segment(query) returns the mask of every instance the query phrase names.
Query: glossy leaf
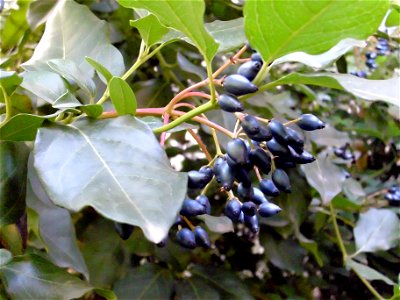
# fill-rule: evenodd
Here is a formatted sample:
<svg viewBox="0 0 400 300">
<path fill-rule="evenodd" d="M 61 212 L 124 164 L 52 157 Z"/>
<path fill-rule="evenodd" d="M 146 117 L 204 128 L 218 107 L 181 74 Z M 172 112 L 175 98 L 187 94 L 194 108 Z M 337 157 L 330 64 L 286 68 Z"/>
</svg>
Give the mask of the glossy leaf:
<svg viewBox="0 0 400 300">
<path fill-rule="evenodd" d="M 119 299 L 135 299 L 139 300 L 152 299 L 163 299 L 167 298 L 171 295 L 174 282 L 172 274 L 170 270 L 148 263 L 144 265 L 129 271 L 127 275 L 121 280 L 116 282 L 114 286 L 114 291 L 118 298 Z"/>
<path fill-rule="evenodd" d="M 53 204 L 46 193 L 41 184 L 33 167 L 33 159 L 31 156 L 29 164 L 28 174 L 27 195 L 26 200 L 27 206 L 36 212 L 38 216 L 39 230 L 40 237 L 44 243 L 50 259 L 53 263 L 60 267 L 67 268 L 71 268 L 85 275 L 86 279 L 89 279 L 89 273 L 82 255 L 77 245 L 75 231 L 71 217 L 68 211 Z"/>
<path fill-rule="evenodd" d="M 103 112 L 103 108 L 101 105 L 97 104 L 88 104 L 79 107 L 88 117 L 92 118 L 96 118 L 100 116 Z"/>
<path fill-rule="evenodd" d="M 354 270 L 357 273 L 367 280 L 371 281 L 376 280 L 380 280 L 384 282 L 389 285 L 394 285 L 395 283 L 390 279 L 386 276 L 372 268 L 363 264 L 357 262 L 351 259 L 347 259 L 345 263 L 346 263 L 346 268 Z"/>
<path fill-rule="evenodd" d="M 400 239 L 399 233 L 400 221 L 396 214 L 392 211 L 387 209 L 382 209 L 370 208 L 367 212 L 361 213 L 358 221 L 354 229 L 354 233 L 357 251 L 358 253 L 363 252 L 374 252 L 382 250 L 385 251 L 397 245 Z"/>
<path fill-rule="evenodd" d="M 15 46 L 19 43 L 29 26 L 26 20 L 26 13 L 28 8 L 29 2 L 27 1 L 19 1 L 18 6 L 13 8 L 9 11 L 9 15 L 4 19 L 2 21 L 0 37 L 1 43 L 2 53 L 4 53 L 8 50 Z"/>
<path fill-rule="evenodd" d="M 96 70 L 98 74 L 104 78 L 105 82 L 108 83 L 111 79 L 113 77 L 112 75 L 104 66 L 97 62 L 93 59 L 89 57 L 85 57 L 86 61 Z"/>
<path fill-rule="evenodd" d="M 231 220 L 227 217 L 223 216 L 218 217 L 204 214 L 197 217 L 202 220 L 203 220 L 209 230 L 213 232 L 219 233 L 234 232 L 233 224 Z"/>
<path fill-rule="evenodd" d="M 109 89 L 110 97 L 117 112 L 120 115 L 128 114 L 135 115 L 136 111 L 136 97 L 128 83 L 127 83 L 122 79 L 118 77 L 113 77 L 110 81 L 109 85 Z"/>
<path fill-rule="evenodd" d="M 56 116 L 57 114 L 46 116 L 41 116 L 29 114 L 22 113 L 14 116 L 4 124 L 0 128 L 0 135 L 2 140 L 13 141 L 30 141 L 35 139 L 38 128 L 40 128 L 46 119 L 50 119 Z"/>
<path fill-rule="evenodd" d="M 351 1 L 297 1 L 293 2 L 281 1 L 247 1 L 244 8 L 245 24 L 245 32 L 251 46 L 260 52 L 262 56 L 267 63 L 286 54 L 298 51 L 302 51 L 311 54 L 323 53 L 343 39 L 352 38 L 363 40 L 376 31 L 386 12 L 389 7 L 389 1 Z M 371 10 L 375 13 L 370 14 Z"/>
<path fill-rule="evenodd" d="M 94 82 L 81 71 L 74 61 L 67 59 L 53 59 L 46 62 L 54 72 L 57 73 L 64 78 L 71 84 L 75 84 L 85 91 L 87 95 L 94 97 L 96 92 L 96 88 Z"/>
<path fill-rule="evenodd" d="M 304 52 L 296 52 L 288 54 L 275 60 L 271 65 L 272 66 L 287 62 L 299 62 L 306 65 L 316 69 L 322 69 L 326 67 L 334 61 L 355 47 L 364 48 L 367 44 L 363 39 L 362 41 L 349 38 L 347 38 L 342 40 L 337 44 L 327 51 L 321 54 L 313 55 L 308 54 Z"/>
<path fill-rule="evenodd" d="M 0 70 L 0 84 L 4 89 L 7 95 L 11 95 L 17 87 L 21 84 L 22 80 L 22 79 L 16 72 L 12 71 L 6 71 Z M 3 93 L 0 93 L 0 102 L 4 102 L 3 95 Z"/>
<path fill-rule="evenodd" d="M 12 142 L 1 141 L 0 144 L 0 201 L 0 226 L 4 226 L 9 224 L 16 223 L 20 217 L 25 213 L 25 196 L 26 180 L 27 160 L 29 152 L 29 148 L 25 144 Z"/>
<path fill-rule="evenodd" d="M 218 45 L 213 38 L 207 31 L 204 26 L 203 17 L 205 9 L 205 5 L 203 1 L 198 0 L 194 1 L 178 1 L 164 0 L 160 1 L 130 0 L 117 0 L 123 6 L 131 8 L 142 8 L 147 10 L 151 13 L 155 15 L 162 24 L 168 27 L 171 27 L 185 34 L 196 46 L 205 57 L 207 61 L 211 61 L 218 48 Z"/>
<path fill-rule="evenodd" d="M 339 193 L 341 192 L 343 183 L 346 180 L 344 171 L 331 162 L 331 160 L 325 155 L 327 154 L 322 153 L 317 157 L 316 161 L 310 164 L 302 165 L 301 168 L 304 173 L 309 184 L 317 190 L 322 198 L 322 202 L 326 205 Z"/>
<path fill-rule="evenodd" d="M 155 44 L 161 40 L 161 39 L 169 30 L 167 27 L 163 26 L 153 14 L 150 14 L 146 16 L 139 19 L 130 21 L 130 25 L 138 29 L 140 35 L 147 46 L 151 46 Z"/>
<path fill-rule="evenodd" d="M 399 106 L 400 104 L 398 100 L 400 96 L 400 86 L 398 77 L 384 80 L 369 80 L 346 74 L 321 73 L 307 74 L 293 73 L 285 76 L 274 82 L 274 85 L 287 84 L 308 84 L 332 88 L 334 89 L 345 90 L 362 99 L 371 101 L 380 100 Z"/>
<path fill-rule="evenodd" d="M 38 97 L 52 104 L 59 98 L 67 92 L 67 89 L 64 82 L 61 77 L 57 74 L 53 72 L 45 71 L 31 71 L 22 73 L 23 81 L 20 86 L 32 93 Z"/>
<path fill-rule="evenodd" d="M 99 47 L 92 57 L 96 62 L 108 70 L 111 75 L 116 76 L 121 76 L 125 71 L 124 59 L 120 51 L 114 46 L 110 44 L 106 44 Z M 107 85 L 108 79 L 107 81 L 104 74 L 100 73 L 99 75 L 101 80 Z M 99 70 L 95 68 L 98 73 L 99 73 Z M 92 67 L 95 67 L 92 65 L 91 63 Z M 87 61 L 86 57 L 85 58 Z"/>
<path fill-rule="evenodd" d="M 187 174 L 177 172 L 172 169 L 164 151 L 160 146 L 149 127 L 142 122 L 130 116 L 119 117 L 119 118 L 97 121 L 83 119 L 67 126 L 54 126 L 40 129 L 34 148 L 35 162 L 35 168 L 43 185 L 51 200 L 58 205 L 76 212 L 86 206 L 92 206 L 101 214 L 115 221 L 135 225 L 142 228 L 147 238 L 156 243 L 161 241 L 167 234 L 184 199 L 186 192 Z"/>
<path fill-rule="evenodd" d="M 78 4 L 74 1 L 65 1 L 62 5 L 58 6 L 56 11 L 50 16 L 46 23 L 46 27 L 44 33 L 31 58 L 22 65 L 26 70 L 34 71 L 45 70 L 49 71 L 50 67 L 47 65 L 47 61 L 53 59 L 61 59 L 72 60 L 85 75 L 91 75 L 93 69 L 85 60 L 85 56 L 94 57 L 97 51 L 103 46 L 109 44 L 109 39 L 106 32 L 106 23 L 100 20 L 91 12 L 87 6 Z M 99 63 L 104 64 L 101 59 L 95 58 Z M 71 15 L 75 20 L 71 23 Z"/>
<path fill-rule="evenodd" d="M 49 0 L 45 1 L 33 1 L 29 3 L 29 6 L 26 17 L 32 31 L 33 31 L 42 24 L 45 23 L 53 11 L 56 10 L 58 5 L 62 5 L 66 0 Z"/>
<path fill-rule="evenodd" d="M 13 299 L 19 299 L 23 300 L 32 299 L 50 299 L 48 298 L 66 299 L 79 298 L 92 289 L 85 281 L 81 280 L 76 276 L 70 274 L 66 271 L 55 266 L 40 256 L 32 254 L 19 259 L 16 259 L 0 268 L 0 273 L 4 279 L 4 283 L 6 290 Z"/>
<path fill-rule="evenodd" d="M 207 281 L 197 276 L 193 276 L 178 282 L 175 289 L 177 299 L 182 299 L 199 300 L 208 299 L 217 300 L 221 299 L 220 295 L 217 289 L 207 283 Z"/>
<path fill-rule="evenodd" d="M 72 108 L 78 107 L 82 105 L 79 101 L 74 95 L 74 94 L 69 91 L 68 91 L 61 96 L 54 102 L 52 106 L 55 108 L 59 109 L 63 109 Z"/>
</svg>

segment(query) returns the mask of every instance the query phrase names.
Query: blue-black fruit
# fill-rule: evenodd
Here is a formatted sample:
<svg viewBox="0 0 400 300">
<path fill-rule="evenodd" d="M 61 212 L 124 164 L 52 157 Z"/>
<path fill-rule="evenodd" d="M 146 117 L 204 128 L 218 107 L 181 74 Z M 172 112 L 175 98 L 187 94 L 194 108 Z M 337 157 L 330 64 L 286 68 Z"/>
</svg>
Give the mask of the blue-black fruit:
<svg viewBox="0 0 400 300">
<path fill-rule="evenodd" d="M 215 169 L 214 170 L 217 182 L 221 184 L 224 189 L 228 191 L 232 188 L 234 181 L 234 172 L 232 168 L 230 167 L 226 161 L 225 161 Z"/>
<path fill-rule="evenodd" d="M 206 249 L 210 248 L 211 247 L 211 243 L 208 234 L 202 227 L 198 226 L 196 228 L 195 226 L 194 232 L 196 244 Z"/>
<path fill-rule="evenodd" d="M 260 131 L 261 127 L 262 127 L 260 123 L 254 116 L 248 115 L 241 120 L 241 124 L 243 129 L 247 135 L 251 135 L 256 134 Z"/>
<path fill-rule="evenodd" d="M 367 59 L 373 59 L 377 58 L 377 54 L 374 52 L 366 52 L 365 55 Z"/>
<path fill-rule="evenodd" d="M 180 213 L 182 215 L 188 217 L 194 216 L 201 215 L 206 213 L 206 209 L 202 204 L 195 200 L 191 199 L 185 199 L 182 206 Z"/>
<path fill-rule="evenodd" d="M 252 183 L 250 174 L 243 166 L 242 168 L 238 168 L 234 170 L 234 173 L 235 179 L 239 182 L 244 186 L 248 188 L 249 187 L 251 187 Z"/>
<path fill-rule="evenodd" d="M 226 77 L 223 81 L 223 86 L 224 88 L 227 92 L 237 96 L 243 95 L 251 93 L 258 91 L 258 87 L 252 83 L 245 77 L 241 75 L 237 74 L 233 74 Z"/>
<path fill-rule="evenodd" d="M 259 213 L 261 217 L 271 217 L 277 214 L 281 211 L 281 208 L 278 206 L 270 202 L 265 202 L 259 206 Z"/>
<path fill-rule="evenodd" d="M 237 194 L 240 199 L 244 201 L 250 201 L 254 193 L 253 191 L 253 187 L 251 185 L 248 187 L 244 186 L 243 183 L 240 183 L 238 186 L 237 190 Z"/>
<path fill-rule="evenodd" d="M 241 211 L 241 204 L 237 199 L 233 198 L 226 203 L 224 211 L 225 215 L 229 218 L 234 222 L 238 222 L 240 217 Z"/>
<path fill-rule="evenodd" d="M 255 61 L 251 60 L 244 63 L 238 68 L 237 73 L 237 74 L 241 75 L 245 77 L 250 81 L 252 81 L 256 76 L 260 70 L 263 64 L 257 61 Z"/>
<path fill-rule="evenodd" d="M 297 125 L 302 129 L 307 131 L 311 131 L 324 128 L 326 124 L 314 115 L 312 114 L 304 114 L 302 115 L 301 115 L 297 122 Z"/>
<path fill-rule="evenodd" d="M 222 110 L 226 111 L 227 112 L 242 112 L 244 109 L 243 105 L 235 96 L 226 94 L 221 94 L 218 99 L 218 103 Z"/>
<path fill-rule="evenodd" d="M 130 237 L 134 229 L 134 226 L 129 224 L 115 222 L 114 224 L 114 228 L 115 230 L 121 238 L 121 239 L 126 240 Z"/>
<path fill-rule="evenodd" d="M 257 188 L 253 188 L 253 197 L 252 195 L 251 201 L 258 205 L 259 205 L 265 202 L 269 202 L 268 201 L 264 194 L 261 190 Z"/>
<path fill-rule="evenodd" d="M 260 183 L 259 185 L 261 190 L 264 194 L 268 196 L 275 197 L 279 195 L 280 193 L 279 189 L 277 188 L 271 179 L 263 179 Z"/>
<path fill-rule="evenodd" d="M 290 180 L 287 174 L 284 170 L 280 169 L 275 169 L 272 174 L 272 180 L 275 185 L 280 191 L 285 191 L 283 192 L 290 193 L 291 191 L 291 187 Z"/>
<path fill-rule="evenodd" d="M 398 190 L 400 193 L 400 187 L 396 185 L 392 185 L 389 189 L 388 192 L 391 193 L 396 193 Z"/>
<path fill-rule="evenodd" d="M 288 135 L 287 144 L 291 146 L 297 153 L 301 153 L 303 151 L 304 147 L 304 141 L 301 135 L 295 130 L 289 127 L 286 127 L 286 131 Z"/>
<path fill-rule="evenodd" d="M 252 216 L 256 214 L 257 210 L 257 206 L 254 202 L 248 201 L 246 202 L 244 202 L 241 209 L 245 215 Z"/>
<path fill-rule="evenodd" d="M 244 214 L 241 210 L 238 221 L 236 222 L 239 223 L 244 223 Z"/>
<path fill-rule="evenodd" d="M 205 207 L 205 213 L 207 214 L 211 214 L 211 206 L 208 197 L 205 195 L 198 195 L 195 200 L 199 202 L 199 203 Z"/>
<path fill-rule="evenodd" d="M 248 150 L 247 146 L 243 140 L 239 138 L 237 138 L 228 142 L 226 148 L 228 156 L 236 163 L 242 165 L 243 165 L 247 162 L 248 158 Z"/>
<path fill-rule="evenodd" d="M 276 140 L 273 137 L 271 140 L 267 142 L 267 146 L 270 152 L 274 155 L 280 157 L 290 157 L 290 151 L 287 146 L 280 143 Z"/>
<path fill-rule="evenodd" d="M 290 161 L 291 157 L 287 157 L 281 158 L 282 157 L 278 157 L 274 159 L 274 161 L 276 168 L 283 169 L 296 168 L 296 164 L 292 161 L 291 160 Z"/>
<path fill-rule="evenodd" d="M 272 135 L 277 141 L 281 143 L 286 144 L 289 138 L 289 136 L 286 130 L 286 128 L 282 123 L 274 119 L 269 122 L 268 127 L 270 128 Z"/>
<path fill-rule="evenodd" d="M 254 134 L 248 134 L 248 137 L 254 141 L 260 142 L 269 141 L 272 137 L 272 136 L 271 132 L 269 128 L 264 126 L 261 126 L 260 130 L 258 133 Z"/>
<path fill-rule="evenodd" d="M 202 166 L 199 170 L 199 172 L 207 175 L 207 179 L 208 178 L 211 180 L 214 175 L 214 173 L 211 167 L 209 166 Z"/>
<path fill-rule="evenodd" d="M 251 232 L 256 233 L 258 233 L 259 229 L 259 224 L 257 215 L 249 216 L 244 214 L 244 221 L 245 225 L 249 228 Z"/>
<path fill-rule="evenodd" d="M 252 163 L 262 172 L 265 174 L 269 173 L 271 169 L 271 157 L 264 150 L 260 148 L 255 148 L 257 149 L 252 149 L 249 154 L 249 158 Z"/>
<path fill-rule="evenodd" d="M 367 59 L 365 64 L 366 64 L 367 67 L 371 69 L 376 69 L 378 67 L 375 61 L 376 60 L 371 59 Z"/>
<path fill-rule="evenodd" d="M 256 61 L 262 63 L 263 63 L 263 61 L 261 55 L 258 53 L 254 53 L 251 55 L 251 59 L 252 61 Z"/>
<path fill-rule="evenodd" d="M 176 237 L 179 244 L 184 247 L 189 249 L 193 249 L 197 247 L 194 233 L 189 229 L 187 228 L 183 228 L 177 232 Z"/>
<path fill-rule="evenodd" d="M 308 152 L 304 150 L 300 153 L 302 154 L 297 153 L 293 148 L 289 146 L 289 149 L 291 153 L 292 157 L 292 161 L 297 164 L 307 164 L 312 162 L 315 161 L 315 157 L 311 154 Z"/>
<path fill-rule="evenodd" d="M 200 189 L 205 187 L 210 181 L 212 177 L 210 179 L 209 175 L 198 171 L 193 170 L 188 172 L 188 187 L 194 189 Z"/>
</svg>

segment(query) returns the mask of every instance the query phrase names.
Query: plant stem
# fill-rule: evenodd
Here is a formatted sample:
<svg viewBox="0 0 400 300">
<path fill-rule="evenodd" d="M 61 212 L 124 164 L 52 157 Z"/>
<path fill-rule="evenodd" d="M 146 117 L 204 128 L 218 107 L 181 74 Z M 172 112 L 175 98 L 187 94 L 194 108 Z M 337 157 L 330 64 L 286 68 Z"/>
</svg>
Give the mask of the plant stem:
<svg viewBox="0 0 400 300">
<path fill-rule="evenodd" d="M 343 240 L 340 233 L 339 228 L 337 223 L 336 214 L 334 210 L 332 202 L 329 203 L 330 212 L 336 236 L 339 246 L 341 252 L 343 257 L 343 262 L 345 262 L 348 256 L 347 252 L 344 246 Z"/>
<path fill-rule="evenodd" d="M 211 98 L 211 102 L 214 103 L 216 102 L 216 92 L 213 79 L 213 75 L 211 63 L 207 61 L 207 67 L 206 65 L 207 71 L 208 79 L 210 91 Z"/>
<path fill-rule="evenodd" d="M 205 155 L 208 161 L 210 161 L 213 159 L 208 151 L 206 146 L 201 139 L 199 135 L 195 133 L 193 129 L 188 129 L 188 131 L 196 141 L 199 146 L 200 147 L 202 151 Z"/>
<path fill-rule="evenodd" d="M 12 103 L 10 98 L 7 94 L 3 86 L 1 84 L 0 86 L 1 92 L 2 92 L 5 103 L 6 114 L 5 118 L 1 123 L 0 125 L 2 125 L 6 123 L 12 116 Z"/>
<path fill-rule="evenodd" d="M 156 133 L 160 133 L 171 129 L 185 122 L 186 121 L 190 120 L 194 117 L 213 109 L 216 105 L 210 101 L 188 112 L 176 119 L 170 123 L 158 128 L 154 129 L 153 132 Z"/>
<path fill-rule="evenodd" d="M 364 278 L 354 269 L 351 270 L 359 277 L 359 278 L 364 284 L 367 288 L 377 299 L 381 300 L 385 300 L 386 299 L 382 297 L 369 282 Z"/>
</svg>

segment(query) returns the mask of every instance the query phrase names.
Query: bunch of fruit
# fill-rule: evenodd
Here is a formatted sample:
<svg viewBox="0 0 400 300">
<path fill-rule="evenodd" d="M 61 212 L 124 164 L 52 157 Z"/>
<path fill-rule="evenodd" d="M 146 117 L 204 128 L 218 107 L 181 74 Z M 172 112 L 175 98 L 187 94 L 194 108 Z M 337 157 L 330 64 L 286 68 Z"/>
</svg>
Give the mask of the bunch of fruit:
<svg viewBox="0 0 400 300">
<path fill-rule="evenodd" d="M 389 205 L 399 207 L 400 205 L 400 186 L 394 185 L 388 190 L 388 191 L 385 196 L 385 199 L 388 200 L 389 204 Z"/>
</svg>

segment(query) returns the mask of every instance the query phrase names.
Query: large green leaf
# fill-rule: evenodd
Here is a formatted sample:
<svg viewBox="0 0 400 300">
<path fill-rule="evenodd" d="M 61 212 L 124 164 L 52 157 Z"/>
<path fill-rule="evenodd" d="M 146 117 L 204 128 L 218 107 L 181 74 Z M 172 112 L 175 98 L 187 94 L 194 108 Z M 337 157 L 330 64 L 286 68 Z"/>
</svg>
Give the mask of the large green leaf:
<svg viewBox="0 0 400 300">
<path fill-rule="evenodd" d="M 208 61 L 211 61 L 218 48 L 218 45 L 213 38 L 207 31 L 204 26 L 203 15 L 204 15 L 205 7 L 204 1 L 200 0 L 186 1 L 179 1 L 163 0 L 157 1 L 135 0 L 117 0 L 123 6 L 131 8 L 140 8 L 148 10 L 150 13 L 154 14 L 163 25 L 170 27 L 182 32 L 193 42 Z"/>
<path fill-rule="evenodd" d="M 279 57 L 292 52 L 301 51 L 311 54 L 318 54 L 326 51 L 344 38 L 352 37 L 360 40 L 365 39 L 377 30 L 389 6 L 389 1 L 333 1 L 329 0 L 311 1 L 301 0 L 297 1 L 246 1 L 244 11 L 246 35 L 252 47 L 258 50 L 266 62 L 270 62 Z"/>
<path fill-rule="evenodd" d="M 46 61 L 53 59 L 65 59 L 72 60 L 85 75 L 89 75 L 93 74 L 93 69 L 85 60 L 85 56 L 89 56 L 94 58 L 97 52 L 101 47 L 110 43 L 107 33 L 107 26 L 105 22 L 100 20 L 91 12 L 87 6 L 78 4 L 74 1 L 67 1 L 58 6 L 47 21 L 44 33 L 31 58 L 23 64 L 24 69 L 32 71 L 45 70 L 51 70 Z M 99 63 L 103 64 L 102 59 L 95 58 Z M 73 21 L 70 17 L 73 16 Z"/>
<path fill-rule="evenodd" d="M 25 211 L 25 202 L 26 172 L 27 160 L 29 152 L 29 148 L 25 144 L 21 143 L 9 142 L 1 141 L 0 144 L 0 201 L 0 226 L 4 226 L 9 224 L 16 223 L 18 219 L 22 216 Z"/>
<path fill-rule="evenodd" d="M 142 38 L 147 46 L 151 46 L 155 44 L 160 41 L 163 36 L 169 31 L 167 27 L 163 26 L 153 14 L 150 14 L 146 16 L 139 19 L 130 21 L 130 25 L 137 28 Z"/>
<path fill-rule="evenodd" d="M 13 299 L 18 299 L 25 300 L 30 299 L 34 300 L 41 299 L 67 299 L 79 298 L 92 289 L 85 281 L 81 280 L 76 276 L 69 274 L 66 270 L 60 269 L 38 255 L 32 254 L 30 255 L 16 259 L 5 265 L 0 268 L 0 273 L 3 277 L 6 290 Z"/>
<path fill-rule="evenodd" d="M 109 85 L 109 89 L 110 97 L 115 108 L 118 114 L 121 115 L 128 114 L 135 115 L 136 111 L 136 105 L 137 107 L 136 99 L 135 95 L 128 83 L 125 82 L 122 78 L 118 77 L 113 77 L 110 81 Z"/>
<path fill-rule="evenodd" d="M 343 183 L 345 180 L 345 172 L 338 167 L 327 157 L 326 153 L 322 153 L 317 157 L 316 161 L 310 164 L 302 165 L 301 168 L 304 173 L 309 184 L 316 189 L 319 193 L 321 197 L 323 204 L 326 205 L 339 193 L 341 192 Z"/>
<path fill-rule="evenodd" d="M 400 82 L 399 78 L 394 77 L 390 79 L 382 80 L 370 80 L 347 74 L 321 73 L 307 74 L 293 73 L 279 79 L 271 84 L 275 86 L 283 84 L 307 84 L 320 86 L 347 91 L 362 99 L 371 101 L 380 100 L 387 102 L 394 105 L 400 106 Z"/>
<path fill-rule="evenodd" d="M 39 233 L 42 240 L 46 246 L 46 249 L 51 260 L 55 264 L 60 267 L 68 268 L 72 268 L 78 272 L 83 273 L 88 280 L 89 274 L 85 262 L 80 252 L 76 242 L 76 236 L 71 217 L 68 211 L 53 204 L 44 190 L 33 167 L 33 160 L 31 155 L 29 163 L 26 202 L 27 206 L 32 209 L 37 213 L 39 220 Z"/>
<path fill-rule="evenodd" d="M 400 239 L 399 233 L 400 221 L 395 212 L 387 209 L 382 209 L 370 208 L 367 212 L 361 213 L 358 221 L 354 229 L 354 233 L 357 250 L 358 253 L 363 252 L 374 252 L 382 250 L 385 251 L 397 245 Z"/>
<path fill-rule="evenodd" d="M 169 270 L 152 264 L 146 264 L 138 268 L 132 270 L 121 280 L 115 283 L 114 287 L 114 291 L 118 298 L 119 299 L 133 299 L 137 300 L 158 299 L 169 299 L 171 295 L 174 282 L 172 274 Z"/>
<path fill-rule="evenodd" d="M 346 268 L 354 270 L 357 273 L 364 278 L 371 281 L 375 280 L 379 280 L 383 281 L 387 284 L 389 285 L 393 285 L 395 284 L 392 280 L 381 273 L 370 267 L 357 262 L 351 259 L 347 259 L 345 262 L 346 266 Z"/>
<path fill-rule="evenodd" d="M 147 238 L 156 243 L 161 241 L 167 234 L 186 195 L 187 174 L 173 171 L 164 151 L 160 146 L 151 130 L 147 125 L 131 116 L 123 116 L 118 118 L 98 121 L 83 119 L 67 126 L 54 126 L 40 129 L 36 141 L 34 150 L 35 160 L 35 167 L 46 191 L 52 201 L 56 204 L 71 210 L 77 211 L 86 206 L 92 206 L 101 214 L 118 222 L 136 225 L 142 228 Z"/>
<path fill-rule="evenodd" d="M 111 75 L 117 76 L 121 76 L 125 71 L 124 59 L 120 51 L 114 46 L 110 44 L 106 44 L 99 47 L 92 58 L 99 64 L 108 70 Z M 100 78 L 106 85 L 108 81 L 104 78 L 104 74 L 100 72 L 98 68 L 95 68 L 98 73 L 100 73 Z M 92 63 L 92 67 L 94 67 Z"/>
<path fill-rule="evenodd" d="M 207 283 L 207 281 L 197 276 L 193 276 L 195 277 L 190 277 L 178 282 L 175 289 L 177 299 L 198 300 L 208 299 L 217 300 L 221 299 L 220 295 L 217 289 Z"/>
<path fill-rule="evenodd" d="M 0 84 L 4 89 L 7 95 L 11 95 L 17 87 L 21 84 L 22 80 L 22 79 L 16 72 L 12 71 L 6 71 L 0 70 Z M 3 95 L 3 93 L 0 93 L 0 102 L 4 102 Z"/>
</svg>

